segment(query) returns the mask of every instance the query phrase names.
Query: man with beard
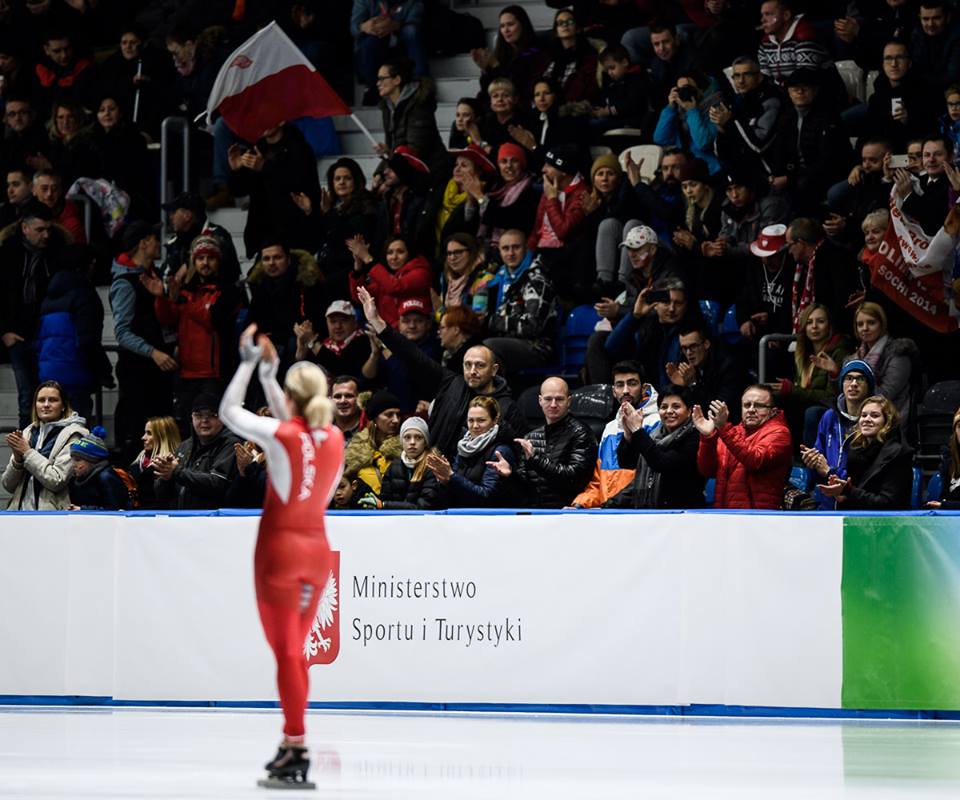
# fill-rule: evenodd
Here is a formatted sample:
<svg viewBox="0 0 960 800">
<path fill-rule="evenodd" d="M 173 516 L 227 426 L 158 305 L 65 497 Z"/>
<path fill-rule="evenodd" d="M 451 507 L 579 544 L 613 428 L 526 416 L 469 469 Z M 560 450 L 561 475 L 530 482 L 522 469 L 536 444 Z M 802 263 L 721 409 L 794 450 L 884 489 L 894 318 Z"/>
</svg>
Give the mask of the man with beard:
<svg viewBox="0 0 960 800">
<path fill-rule="evenodd" d="M 362 286 L 358 291 L 369 326 L 396 358 L 407 364 L 413 374 L 417 375 L 421 385 L 434 399 L 429 421 L 432 445 L 450 460 L 455 456 L 457 445 L 464 431 L 469 400 L 478 395 L 487 395 L 497 400 L 501 410 L 501 426 L 513 436 L 520 435 L 526 431 L 526 423 L 519 409 L 512 399 L 506 380 L 498 374 L 499 368 L 493 351 L 482 345 L 470 348 L 464 355 L 462 374 L 452 372 L 426 356 L 418 346 L 390 327 L 379 315 L 375 301 Z"/>
<path fill-rule="evenodd" d="M 612 383 L 613 396 L 618 405 L 618 409 L 613 419 L 608 422 L 603 431 L 593 476 L 584 490 L 574 498 L 571 504 L 573 508 L 598 508 L 632 482 L 635 475 L 635 467 L 622 467 L 616 453 L 623 436 L 623 415 L 625 406 L 643 413 L 645 430 L 653 430 L 659 423 L 657 390 L 652 386 L 643 382 L 640 364 L 634 361 L 622 361 L 613 366 Z"/>
</svg>

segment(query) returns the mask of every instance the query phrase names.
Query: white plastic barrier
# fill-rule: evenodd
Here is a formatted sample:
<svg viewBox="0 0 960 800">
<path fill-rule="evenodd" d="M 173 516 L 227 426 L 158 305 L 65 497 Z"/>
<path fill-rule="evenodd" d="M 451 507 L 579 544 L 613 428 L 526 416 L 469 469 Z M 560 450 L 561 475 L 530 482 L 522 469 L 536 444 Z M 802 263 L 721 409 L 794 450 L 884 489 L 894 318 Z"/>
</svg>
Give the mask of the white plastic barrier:
<svg viewBox="0 0 960 800">
<path fill-rule="evenodd" d="M 323 631 L 333 662 L 311 666 L 311 700 L 327 703 L 386 703 L 647 706 L 721 705 L 839 708 L 842 682 L 841 579 L 843 517 L 690 514 L 655 515 L 451 516 L 394 515 L 329 518 L 328 534 L 340 557 L 334 624 Z M 8 701 L 29 696 L 76 696 L 124 701 L 265 701 L 275 699 L 272 661 L 259 626 L 252 589 L 252 556 L 257 517 L 9 516 L 0 516 L 0 692 Z"/>
</svg>

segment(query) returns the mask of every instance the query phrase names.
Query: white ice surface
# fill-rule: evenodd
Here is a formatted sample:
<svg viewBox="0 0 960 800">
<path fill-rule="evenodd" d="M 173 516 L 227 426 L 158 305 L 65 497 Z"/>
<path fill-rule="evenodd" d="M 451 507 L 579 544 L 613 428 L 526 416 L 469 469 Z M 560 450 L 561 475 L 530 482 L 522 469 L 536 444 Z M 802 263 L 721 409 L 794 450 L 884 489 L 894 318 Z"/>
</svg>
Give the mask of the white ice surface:
<svg viewBox="0 0 960 800">
<path fill-rule="evenodd" d="M 281 722 L 278 711 L 0 707 L 0 798 L 227 798 L 300 797 L 357 799 L 414 798 L 558 800 L 608 798 L 719 798 L 792 800 L 796 798 L 960 798 L 960 725 L 953 723 L 767 720 L 538 715 L 310 712 L 307 726 L 316 791 L 278 792 L 256 788 L 262 765 L 274 753 Z"/>
</svg>

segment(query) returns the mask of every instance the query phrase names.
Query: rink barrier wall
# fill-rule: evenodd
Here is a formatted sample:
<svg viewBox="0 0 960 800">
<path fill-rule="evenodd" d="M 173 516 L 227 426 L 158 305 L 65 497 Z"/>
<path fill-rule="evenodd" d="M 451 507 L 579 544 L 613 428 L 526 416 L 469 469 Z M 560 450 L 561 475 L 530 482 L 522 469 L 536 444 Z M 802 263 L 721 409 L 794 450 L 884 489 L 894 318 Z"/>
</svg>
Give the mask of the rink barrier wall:
<svg viewBox="0 0 960 800">
<path fill-rule="evenodd" d="M 580 518 L 595 512 L 457 511 L 444 512 L 332 512 L 326 525 L 337 563 L 338 602 L 329 621 L 311 633 L 311 708 L 370 711 L 605 714 L 960 719 L 960 635 L 953 624 L 960 611 L 960 513 L 930 511 L 856 515 L 773 512 L 603 512 L 604 524 Z M 0 514 L 0 638 L 8 652 L 0 662 L 0 704 L 196 708 L 274 708 L 273 665 L 259 628 L 251 585 L 257 511 L 225 510 L 206 512 L 33 513 L 28 527 L 17 513 Z M 474 585 L 474 597 L 372 597 L 361 577 L 425 577 L 445 575 Z M 523 639 L 445 639 L 440 620 L 461 619 L 460 628 L 482 628 L 485 620 L 523 620 Z M 407 627 L 411 616 L 423 619 L 422 633 L 407 641 L 360 639 L 361 628 Z M 313 634 L 334 644 L 322 649 Z"/>
</svg>

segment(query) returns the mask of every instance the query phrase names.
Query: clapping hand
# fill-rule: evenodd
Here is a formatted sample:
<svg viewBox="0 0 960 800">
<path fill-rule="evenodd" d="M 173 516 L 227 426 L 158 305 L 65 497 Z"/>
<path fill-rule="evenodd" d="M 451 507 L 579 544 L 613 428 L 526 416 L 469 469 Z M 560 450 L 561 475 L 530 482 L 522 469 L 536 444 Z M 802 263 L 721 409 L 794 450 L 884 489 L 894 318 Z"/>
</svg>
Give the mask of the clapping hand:
<svg viewBox="0 0 960 800">
<path fill-rule="evenodd" d="M 523 456 L 527 459 L 534 457 L 534 448 L 532 443 L 530 440 L 522 438 L 516 438 L 514 441 L 520 446 Z"/>
<path fill-rule="evenodd" d="M 801 459 L 805 467 L 815 472 L 824 477 L 829 473 L 829 466 L 824 455 L 814 448 L 801 444 L 800 449 Z"/>
<path fill-rule="evenodd" d="M 665 370 L 668 378 L 673 385 L 680 386 L 689 386 L 695 381 L 696 375 L 696 371 L 694 367 L 685 361 L 678 364 L 669 362 L 665 366 Z"/>
<path fill-rule="evenodd" d="M 713 400 L 710 404 L 709 414 L 715 426 L 718 430 L 728 423 L 729 416 L 729 410 L 725 402 L 718 400 Z"/>
<path fill-rule="evenodd" d="M 710 437 L 715 433 L 716 427 L 713 420 L 705 417 L 699 405 L 694 405 L 691 415 L 694 425 L 702 437 Z"/>
<path fill-rule="evenodd" d="M 838 503 L 845 501 L 847 493 L 851 487 L 851 483 L 850 479 L 843 480 L 835 474 L 830 474 L 827 484 L 817 484 L 821 492 L 826 496 L 835 498 Z"/>
<path fill-rule="evenodd" d="M 639 430 L 643 427 L 643 415 L 642 411 L 636 408 L 628 401 L 624 401 L 620 406 L 621 426 L 623 427 L 625 434 L 632 434 Z"/>
<path fill-rule="evenodd" d="M 29 443 L 22 434 L 21 430 L 16 430 L 6 435 L 5 442 L 14 454 L 15 461 L 21 463 L 27 451 L 31 449 Z"/>
<path fill-rule="evenodd" d="M 452 475 L 452 468 L 449 462 L 443 455 L 436 453 L 428 453 L 426 460 L 426 465 L 431 471 L 439 482 L 442 484 L 448 483 Z"/>
</svg>

